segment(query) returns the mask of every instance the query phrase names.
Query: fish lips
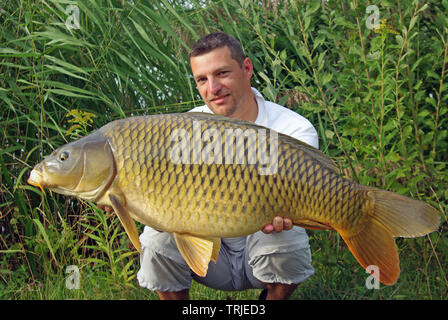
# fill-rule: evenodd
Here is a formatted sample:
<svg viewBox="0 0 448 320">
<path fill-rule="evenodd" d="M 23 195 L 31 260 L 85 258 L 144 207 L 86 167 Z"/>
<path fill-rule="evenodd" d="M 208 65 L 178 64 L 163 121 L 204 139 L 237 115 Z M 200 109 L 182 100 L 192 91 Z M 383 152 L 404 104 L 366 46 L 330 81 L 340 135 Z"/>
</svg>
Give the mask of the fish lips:
<svg viewBox="0 0 448 320">
<path fill-rule="evenodd" d="M 29 177 L 27 181 L 28 184 L 38 187 L 42 192 L 45 195 L 44 187 L 46 187 L 45 183 L 43 182 L 43 178 L 42 174 L 39 170 L 38 168 L 42 165 L 40 164 L 38 164 L 31 172 Z"/>
<path fill-rule="evenodd" d="M 27 181 L 28 184 L 41 188 L 44 187 L 43 178 L 41 171 L 39 169 L 41 166 L 41 164 L 39 164 L 32 170 L 29 177 Z"/>
</svg>

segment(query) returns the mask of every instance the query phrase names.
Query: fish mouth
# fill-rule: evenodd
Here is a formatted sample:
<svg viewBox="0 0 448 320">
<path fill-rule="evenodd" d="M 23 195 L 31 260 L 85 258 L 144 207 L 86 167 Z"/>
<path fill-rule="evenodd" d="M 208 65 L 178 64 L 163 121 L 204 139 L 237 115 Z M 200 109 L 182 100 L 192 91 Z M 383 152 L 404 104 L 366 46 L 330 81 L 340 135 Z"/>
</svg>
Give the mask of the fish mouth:
<svg viewBox="0 0 448 320">
<path fill-rule="evenodd" d="M 27 181 L 28 184 L 35 186 L 40 188 L 45 195 L 43 180 L 42 173 L 35 169 L 34 168 L 31 172 L 29 177 Z"/>
<path fill-rule="evenodd" d="M 42 174 L 38 171 L 35 169 L 33 169 L 30 174 L 29 178 L 26 182 L 34 186 L 42 187 Z"/>
</svg>

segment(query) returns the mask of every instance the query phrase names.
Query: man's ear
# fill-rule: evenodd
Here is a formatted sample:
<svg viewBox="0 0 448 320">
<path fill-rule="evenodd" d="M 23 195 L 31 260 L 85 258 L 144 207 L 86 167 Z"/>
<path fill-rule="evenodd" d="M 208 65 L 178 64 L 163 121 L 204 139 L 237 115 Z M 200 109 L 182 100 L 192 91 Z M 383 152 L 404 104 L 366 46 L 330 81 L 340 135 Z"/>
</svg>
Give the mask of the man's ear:
<svg viewBox="0 0 448 320">
<path fill-rule="evenodd" d="M 253 66 L 251 61 L 249 57 L 247 57 L 243 60 L 242 65 L 242 67 L 245 73 L 248 80 L 252 77 L 253 71 Z"/>
</svg>

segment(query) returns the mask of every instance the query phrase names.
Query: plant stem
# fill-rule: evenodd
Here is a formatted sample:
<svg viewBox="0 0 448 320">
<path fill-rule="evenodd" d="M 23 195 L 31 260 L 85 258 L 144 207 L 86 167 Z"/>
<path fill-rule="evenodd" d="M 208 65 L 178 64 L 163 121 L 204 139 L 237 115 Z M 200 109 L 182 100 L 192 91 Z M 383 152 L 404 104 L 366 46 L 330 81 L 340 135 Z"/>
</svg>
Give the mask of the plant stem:
<svg viewBox="0 0 448 320">
<path fill-rule="evenodd" d="M 436 115 L 434 130 L 433 146 L 432 151 L 434 157 L 435 157 L 437 140 L 439 123 L 439 119 L 440 107 L 442 99 L 442 91 L 445 73 L 446 62 L 448 49 L 448 42 L 446 39 L 445 41 L 444 54 L 442 65 L 442 71 L 440 77 L 439 89 L 438 94 L 437 100 Z"/>
</svg>

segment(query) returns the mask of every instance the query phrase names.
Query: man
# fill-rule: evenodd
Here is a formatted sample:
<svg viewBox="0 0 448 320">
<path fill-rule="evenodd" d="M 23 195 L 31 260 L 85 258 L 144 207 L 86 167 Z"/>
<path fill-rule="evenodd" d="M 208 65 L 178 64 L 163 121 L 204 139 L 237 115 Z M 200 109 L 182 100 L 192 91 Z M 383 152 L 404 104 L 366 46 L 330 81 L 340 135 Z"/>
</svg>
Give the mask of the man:
<svg viewBox="0 0 448 320">
<path fill-rule="evenodd" d="M 304 229 L 292 226 L 291 220 L 277 216 L 272 223 L 267 225 L 260 231 L 246 237 L 230 238 L 223 239 L 217 263 L 211 262 L 206 276 L 202 278 L 192 272 L 180 254 L 171 234 L 158 231 L 146 226 L 140 238 L 142 247 L 141 264 L 137 277 L 141 286 L 157 292 L 161 299 L 188 299 L 190 286 L 192 279 L 210 287 L 223 290 L 242 290 L 250 288 L 262 288 L 266 299 L 288 299 L 299 283 L 304 281 L 315 272 L 312 267 L 308 238 Z M 250 59 L 244 55 L 240 43 L 232 37 L 223 33 L 214 33 L 201 38 L 193 47 L 189 56 L 193 76 L 205 105 L 191 110 L 197 112 L 211 112 L 229 117 L 251 121 L 297 138 L 317 148 L 318 140 L 316 131 L 309 121 L 290 110 L 273 103 L 265 101 L 259 92 L 251 87 L 250 81 L 253 69 Z M 287 232 L 278 232 L 284 230 L 291 230 Z"/>
</svg>

